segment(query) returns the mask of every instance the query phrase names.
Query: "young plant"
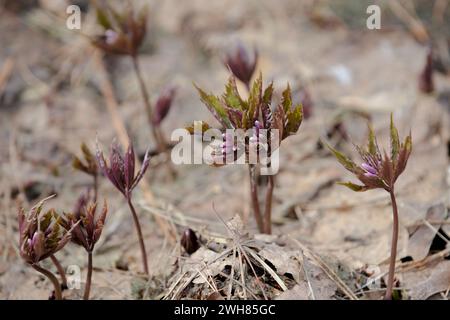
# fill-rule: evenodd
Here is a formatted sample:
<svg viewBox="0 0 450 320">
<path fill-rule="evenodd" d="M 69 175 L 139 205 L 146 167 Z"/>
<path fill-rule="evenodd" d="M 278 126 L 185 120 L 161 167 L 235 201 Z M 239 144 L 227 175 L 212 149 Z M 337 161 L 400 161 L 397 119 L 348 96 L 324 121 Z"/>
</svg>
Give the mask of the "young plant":
<svg viewBox="0 0 450 320">
<path fill-rule="evenodd" d="M 96 202 L 88 204 L 88 195 L 82 194 L 79 199 L 73 213 L 65 214 L 62 225 L 67 230 L 71 230 L 72 236 L 71 240 L 76 244 L 83 247 L 86 251 L 88 255 L 88 269 L 84 294 L 84 300 L 88 300 L 90 293 L 93 268 L 93 258 L 92 254 L 95 246 L 101 235 L 107 214 L 107 205 L 105 200 L 103 208 L 99 216 L 97 216 L 97 206 Z"/>
<path fill-rule="evenodd" d="M 237 47 L 231 52 L 227 54 L 225 60 L 225 64 L 236 78 L 240 80 L 246 87 L 249 92 L 250 89 L 251 80 L 255 71 L 258 58 L 258 53 L 255 48 L 252 59 L 249 54 L 245 48 L 241 43 L 238 43 Z"/>
<path fill-rule="evenodd" d="M 144 40 L 146 35 L 147 21 L 147 10 L 143 10 L 137 15 L 135 14 L 132 6 L 129 6 L 121 12 L 116 11 L 113 7 L 105 4 L 101 8 L 97 6 L 97 21 L 100 26 L 104 28 L 104 33 L 93 40 L 93 44 L 105 52 L 110 54 L 123 55 L 134 57 L 138 56 L 138 51 Z"/>
<path fill-rule="evenodd" d="M 98 22 L 104 29 L 104 33 L 93 40 L 93 44 L 105 52 L 111 54 L 130 56 L 133 64 L 133 68 L 139 84 L 139 88 L 143 99 L 148 122 L 159 153 L 164 153 L 168 147 L 161 130 L 161 122 L 167 114 L 170 108 L 175 91 L 170 89 L 162 93 L 160 99 L 164 99 L 162 108 L 157 105 L 162 103 L 158 100 L 155 111 L 150 101 L 150 97 L 146 87 L 140 66 L 138 51 L 142 44 L 146 35 L 147 21 L 148 17 L 146 9 L 141 10 L 139 14 L 136 14 L 131 2 L 125 11 L 120 13 L 110 6 L 105 6 L 101 8 L 97 8 L 97 18 Z M 169 167 L 172 175 L 174 174 L 173 169 Z"/>
<path fill-rule="evenodd" d="M 429 48 L 429 50 L 427 54 L 424 67 L 419 77 L 419 88 L 421 92 L 428 94 L 432 93 L 435 89 L 433 78 L 433 52 L 431 48 Z"/>
<path fill-rule="evenodd" d="M 144 272 L 149 275 L 147 256 L 141 228 L 138 216 L 132 202 L 132 192 L 142 179 L 145 173 L 148 168 L 150 159 L 147 151 L 140 169 L 136 174 L 135 165 L 135 153 L 131 141 L 125 154 L 126 155 L 122 155 L 117 145 L 114 141 L 111 146 L 109 165 L 106 161 L 102 152 L 97 145 L 97 150 L 96 155 L 99 167 L 103 173 L 110 181 L 123 195 L 126 199 L 132 215 L 137 232 L 142 256 L 142 260 Z"/>
<path fill-rule="evenodd" d="M 98 167 L 96 162 L 95 157 L 85 143 L 81 143 L 81 149 L 83 156 L 83 160 L 76 156 L 74 156 L 72 163 L 73 168 L 77 170 L 85 173 L 92 177 L 93 180 L 92 187 L 94 191 L 94 196 L 93 203 L 97 202 L 98 190 Z"/>
<path fill-rule="evenodd" d="M 60 284 L 54 274 L 40 265 L 40 262 L 50 257 L 60 250 L 70 241 L 73 228 L 67 230 L 61 226 L 61 218 L 53 208 L 43 213 L 43 207 L 48 197 L 40 202 L 35 206 L 26 214 L 24 210 L 20 209 L 18 214 L 19 226 L 19 245 L 20 255 L 24 261 L 51 281 L 54 287 L 55 299 L 62 300 L 62 293 Z"/>
<path fill-rule="evenodd" d="M 155 112 L 153 113 L 152 122 L 153 125 L 159 127 L 164 119 L 165 119 L 169 112 L 176 94 L 176 90 L 175 87 L 169 86 L 164 88 L 160 93 L 155 105 Z"/>
<path fill-rule="evenodd" d="M 181 246 L 183 247 L 187 254 L 191 255 L 192 254 L 199 249 L 200 246 L 199 241 L 195 233 L 192 229 L 188 228 L 186 229 L 185 229 L 180 240 Z"/>
<path fill-rule="evenodd" d="M 235 78 L 231 76 L 225 89 L 225 93 L 220 97 L 205 92 L 197 87 L 201 100 L 222 126 L 223 134 L 223 143 L 220 150 L 213 152 L 213 157 L 219 164 L 226 164 L 226 160 L 230 155 L 237 159 L 239 152 L 245 152 L 249 170 L 251 199 L 254 216 L 260 233 L 271 233 L 271 214 L 273 190 L 275 182 L 275 177 L 273 173 L 267 176 L 264 212 L 261 214 L 258 191 L 258 171 L 260 162 L 254 163 L 247 160 L 251 159 L 251 154 L 256 152 L 258 161 L 260 160 L 261 144 L 263 140 L 267 143 L 266 150 L 268 159 L 271 159 L 272 154 L 277 150 L 280 142 L 291 135 L 295 134 L 298 130 L 302 121 L 302 107 L 300 103 L 293 108 L 290 86 L 284 90 L 281 103 L 272 110 L 272 101 L 273 87 L 272 83 L 263 90 L 262 75 L 260 74 L 253 84 L 247 100 L 242 99 L 237 89 Z M 253 132 L 250 137 L 246 137 L 243 145 L 236 144 L 233 135 L 230 136 L 229 130 L 235 131 L 240 130 Z M 268 134 L 265 138 L 262 134 L 263 130 Z M 209 128 L 209 124 L 204 124 L 204 128 Z M 271 167 L 270 161 L 266 166 Z"/>
<path fill-rule="evenodd" d="M 360 166 L 335 149 L 328 145 L 327 146 L 341 164 L 358 178 L 362 185 L 356 184 L 349 182 L 339 183 L 354 191 L 359 192 L 380 188 L 386 190 L 390 195 L 393 214 L 393 226 L 389 274 L 385 299 L 392 300 L 392 294 L 394 278 L 398 236 L 398 210 L 395 195 L 394 185 L 400 175 L 405 169 L 412 150 L 412 139 L 410 134 L 406 137 L 403 143 L 400 143 L 399 135 L 393 121 L 393 117 L 391 113 L 390 134 L 390 153 L 381 152 L 372 128 L 369 125 L 369 134 L 368 143 L 366 148 L 357 146 L 357 150 L 362 160 Z"/>
</svg>

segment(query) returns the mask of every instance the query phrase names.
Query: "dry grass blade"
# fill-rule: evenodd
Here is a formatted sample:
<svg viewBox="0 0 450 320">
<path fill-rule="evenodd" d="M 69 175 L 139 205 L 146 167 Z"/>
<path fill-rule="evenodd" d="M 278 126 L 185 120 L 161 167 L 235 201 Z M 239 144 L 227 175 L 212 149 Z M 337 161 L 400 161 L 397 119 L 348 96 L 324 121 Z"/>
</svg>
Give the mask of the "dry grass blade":
<svg viewBox="0 0 450 320">
<path fill-rule="evenodd" d="M 227 249 L 221 254 L 212 260 L 207 263 L 206 263 L 189 277 L 183 284 L 179 286 L 175 292 L 171 295 L 178 283 L 183 279 L 187 272 L 180 276 L 179 280 L 176 281 L 174 285 L 165 296 L 164 299 L 169 299 L 170 294 L 172 299 L 177 299 L 178 294 L 183 290 L 196 278 L 200 275 L 201 277 L 200 273 L 210 265 L 219 260 L 224 258 L 234 251 L 231 249 Z"/>
<path fill-rule="evenodd" d="M 287 291 L 288 289 L 286 285 L 283 281 L 270 266 L 266 263 L 259 257 L 257 253 L 253 252 L 254 251 L 249 248 L 245 248 L 244 250 L 246 250 L 253 258 L 257 260 L 272 277 L 282 289 L 283 291 Z"/>
<path fill-rule="evenodd" d="M 263 295 L 265 300 L 268 300 L 268 298 L 261 283 L 260 279 L 257 274 L 253 266 L 253 264 L 251 260 L 241 245 L 239 245 L 239 250 L 246 260 L 250 267 L 256 279 L 256 281 Z"/>
<path fill-rule="evenodd" d="M 331 280 L 334 281 L 341 291 L 351 300 L 358 300 L 357 296 L 352 291 L 339 277 L 322 259 L 297 240 L 293 238 L 291 238 L 301 249 L 304 252 L 308 253 L 308 254 L 320 267 Z"/>
<path fill-rule="evenodd" d="M 402 22 L 406 24 L 409 29 L 411 33 L 416 39 L 422 43 L 429 41 L 429 36 L 427 31 L 425 27 L 421 21 L 416 17 L 415 17 L 406 9 L 403 6 L 398 0 L 392 0 L 387 2 L 392 11 Z"/>
<path fill-rule="evenodd" d="M 230 281 L 230 284 L 235 283 L 240 286 L 245 290 L 249 292 L 252 297 L 252 299 L 257 300 L 259 299 L 255 293 L 251 291 L 251 289 L 244 285 L 240 282 L 237 280 L 233 278 L 232 279 L 230 275 L 226 275 L 225 273 L 221 272 L 220 275 L 224 277 Z M 230 299 L 227 300 L 231 300 L 231 297 Z"/>
<path fill-rule="evenodd" d="M 229 231 L 232 236 L 232 239 L 237 250 L 238 250 L 241 263 L 242 263 L 242 256 L 245 258 L 253 273 L 256 279 L 256 281 L 263 295 L 265 300 L 269 300 L 268 299 L 260 280 L 253 266 L 253 264 L 251 260 L 246 253 L 246 252 L 241 242 L 242 235 L 240 235 L 238 230 L 234 230 L 230 228 L 230 227 L 216 211 L 213 202 L 212 206 L 215 213 L 218 218 L 225 226 Z M 242 278 L 245 273 L 243 273 L 243 268 L 242 266 L 241 271 L 242 271 L 241 276 Z M 245 281 L 243 284 L 245 285 Z M 250 247 L 249 250 L 251 250 Z"/>
<path fill-rule="evenodd" d="M 211 278 L 211 276 L 207 275 L 204 274 L 202 270 L 197 270 L 197 271 L 201 278 L 203 278 L 205 281 L 214 292 L 218 292 L 217 286 L 216 286 L 214 282 L 209 282 L 211 281 L 207 278 Z M 207 269 L 207 265 L 205 265 L 205 269 Z"/>
<path fill-rule="evenodd" d="M 244 299 L 247 299 L 247 295 L 246 288 L 245 277 L 242 275 L 245 275 L 245 271 L 243 261 L 241 252 L 238 250 L 237 249 L 239 259 L 240 271 L 242 284 Z"/>
<path fill-rule="evenodd" d="M 311 282 L 309 278 L 309 275 L 305 267 L 304 261 L 302 264 L 302 268 L 308 285 L 308 289 L 309 289 L 312 300 L 316 300 L 314 293 L 313 286 L 312 288 Z"/>
<path fill-rule="evenodd" d="M 432 225 L 427 220 L 423 220 L 423 224 L 424 224 L 431 230 L 442 240 L 448 244 L 450 243 L 450 241 L 444 236 L 439 232 L 439 230 Z"/>
<path fill-rule="evenodd" d="M 181 281 L 183 279 L 187 272 L 185 272 L 181 274 L 177 279 L 171 286 L 168 291 L 163 298 L 163 300 L 166 300 L 170 296 L 177 286 Z"/>
<path fill-rule="evenodd" d="M 227 298 L 229 300 L 231 300 L 232 290 L 233 286 L 232 285 L 233 281 L 230 281 L 230 284 L 228 289 Z M 234 280 L 234 264 L 231 265 L 230 279 L 233 280 Z M 233 248 L 233 257 L 236 257 L 236 248 Z M 243 274 L 242 272 L 241 274 Z M 243 284 L 244 286 L 244 283 Z"/>
</svg>

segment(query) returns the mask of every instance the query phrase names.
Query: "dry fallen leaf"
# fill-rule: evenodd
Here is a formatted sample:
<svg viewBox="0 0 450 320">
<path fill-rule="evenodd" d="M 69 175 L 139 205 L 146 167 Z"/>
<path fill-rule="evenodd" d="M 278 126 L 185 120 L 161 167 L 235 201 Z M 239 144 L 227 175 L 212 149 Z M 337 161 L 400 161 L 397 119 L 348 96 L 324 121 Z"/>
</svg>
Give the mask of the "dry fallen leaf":
<svg viewBox="0 0 450 320">
<path fill-rule="evenodd" d="M 308 286 L 306 282 L 302 282 L 302 283 L 296 285 L 291 289 L 287 291 L 284 292 L 277 297 L 276 300 L 309 300 L 309 296 L 308 293 L 309 291 Z"/>
<path fill-rule="evenodd" d="M 433 269 L 429 277 L 425 280 L 420 282 L 415 285 L 409 290 L 409 294 L 412 300 L 424 300 L 437 293 L 449 290 L 450 286 L 450 261 L 442 261 L 433 267 Z"/>
<path fill-rule="evenodd" d="M 278 274 L 283 275 L 289 274 L 299 283 L 301 279 L 301 267 L 297 257 L 299 253 L 298 251 L 290 251 L 280 250 L 280 246 L 273 244 L 267 244 L 259 253 L 259 255 L 270 262 L 274 266 L 275 270 Z"/>
<path fill-rule="evenodd" d="M 427 256 L 432 242 L 436 235 L 437 231 L 440 227 L 440 225 L 433 225 L 432 228 L 428 224 L 423 224 L 411 235 L 408 242 L 408 246 L 407 255 L 412 257 L 416 261 L 421 260 Z M 425 217 L 425 221 L 443 221 L 447 215 L 447 211 L 445 206 L 442 202 L 429 208 Z"/>
</svg>

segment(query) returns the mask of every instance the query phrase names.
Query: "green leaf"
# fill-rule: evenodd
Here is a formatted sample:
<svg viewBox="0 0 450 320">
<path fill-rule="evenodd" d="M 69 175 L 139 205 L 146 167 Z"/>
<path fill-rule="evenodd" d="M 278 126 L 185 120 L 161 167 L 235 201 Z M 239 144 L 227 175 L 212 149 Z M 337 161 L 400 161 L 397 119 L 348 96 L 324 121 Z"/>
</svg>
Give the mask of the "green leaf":
<svg viewBox="0 0 450 320">
<path fill-rule="evenodd" d="M 87 168 L 77 156 L 74 156 L 72 162 L 72 167 L 77 170 L 85 172 L 87 171 Z"/>
<path fill-rule="evenodd" d="M 128 18 L 133 16 L 133 12 L 129 10 L 120 13 L 113 8 L 115 7 L 109 6 L 108 5 L 108 9 L 111 14 L 115 20 L 122 30 L 124 32 L 126 31 L 125 28 Z"/>
<path fill-rule="evenodd" d="M 96 12 L 97 17 L 97 21 L 105 30 L 112 29 L 112 25 L 105 11 L 101 10 L 102 9 L 97 9 Z"/>
<path fill-rule="evenodd" d="M 400 149 L 399 154 L 395 163 L 394 164 L 394 181 L 398 178 L 401 173 L 405 170 L 408 160 L 412 150 L 412 145 L 411 132 L 405 139 L 405 140 Z"/>
<path fill-rule="evenodd" d="M 251 91 L 249 95 L 248 104 L 248 108 L 247 117 L 248 115 L 247 123 L 245 123 L 246 127 L 242 129 L 246 129 L 254 127 L 253 126 L 254 116 L 255 118 L 256 113 L 259 109 L 260 104 L 262 101 L 262 75 L 260 72 L 259 75 L 257 79 L 253 82 L 253 85 Z"/>
<path fill-rule="evenodd" d="M 53 225 L 52 231 L 51 232 L 47 239 L 47 246 L 51 249 L 55 248 L 60 240 L 60 224 L 59 222 L 55 222 Z"/>
<path fill-rule="evenodd" d="M 84 157 L 88 164 L 89 164 L 95 161 L 92 153 L 86 144 L 83 142 L 81 145 L 81 149 Z"/>
<path fill-rule="evenodd" d="M 232 124 L 234 128 L 242 128 L 242 125 L 243 111 L 237 110 L 238 109 L 227 108 L 228 119 L 229 119 Z"/>
<path fill-rule="evenodd" d="M 368 147 L 368 151 L 371 155 L 375 155 L 377 152 L 377 144 L 375 135 L 373 129 L 372 125 L 369 123 L 368 122 L 369 135 L 368 140 L 369 138 Z"/>
<path fill-rule="evenodd" d="M 50 210 L 46 212 L 40 221 L 40 231 L 41 231 L 45 232 L 48 227 L 49 227 L 53 217 L 53 213 L 52 210 Z"/>
<path fill-rule="evenodd" d="M 271 129 L 273 129 L 278 130 L 280 141 L 283 139 L 284 133 L 284 124 L 285 114 L 282 105 L 278 105 L 273 114 L 273 116 L 271 125 Z"/>
<path fill-rule="evenodd" d="M 192 135 L 197 132 L 194 130 L 197 130 L 201 132 L 201 134 L 205 133 L 207 130 L 211 128 L 209 124 L 204 121 L 196 121 L 185 127 L 186 130 Z"/>
<path fill-rule="evenodd" d="M 227 106 L 235 109 L 244 110 L 247 108 L 247 104 L 241 98 L 237 89 L 236 82 L 234 77 L 230 77 L 226 86 L 225 94 L 223 96 L 224 101 L 226 102 Z"/>
<path fill-rule="evenodd" d="M 322 142 L 333 154 L 340 163 L 349 171 L 353 173 L 358 173 L 358 166 L 351 160 L 343 154 L 324 142 Z"/>
<path fill-rule="evenodd" d="M 146 23 L 146 22 L 148 18 L 149 12 L 149 8 L 148 4 L 145 4 L 140 10 L 139 8 L 139 13 L 138 18 L 140 23 Z"/>
<path fill-rule="evenodd" d="M 411 133 L 409 133 L 409 134 L 405 139 L 404 144 L 403 142 L 403 147 L 409 154 L 412 150 L 412 140 Z"/>
<path fill-rule="evenodd" d="M 303 119 L 303 108 L 301 104 L 298 104 L 294 109 L 290 110 L 289 111 L 286 116 L 287 120 L 286 126 L 285 129 L 285 135 L 291 135 L 295 134 L 298 130 L 300 126 Z"/>
<path fill-rule="evenodd" d="M 362 192 L 367 190 L 369 189 L 365 186 L 355 184 L 351 182 L 337 182 L 337 184 L 344 186 L 356 192 Z"/>
<path fill-rule="evenodd" d="M 214 116 L 223 126 L 227 128 L 231 128 L 231 125 L 228 119 L 228 116 L 224 107 L 221 102 L 219 98 L 211 94 L 208 94 L 200 88 L 194 84 L 200 95 L 201 101 L 205 104 L 208 109 Z"/>
<path fill-rule="evenodd" d="M 399 152 L 400 146 L 399 137 L 397 129 L 394 124 L 393 119 L 393 114 L 391 113 L 390 131 L 391 147 L 391 156 L 392 160 L 396 160 L 397 157 Z"/>
<path fill-rule="evenodd" d="M 282 96 L 282 103 L 285 113 L 288 113 L 292 105 L 292 98 L 290 86 L 291 85 L 287 84 L 287 88 L 283 91 Z"/>
<path fill-rule="evenodd" d="M 263 103 L 270 106 L 272 100 L 273 90 L 274 92 L 273 83 L 272 81 L 269 86 L 264 90 L 263 97 L 262 99 Z"/>
</svg>

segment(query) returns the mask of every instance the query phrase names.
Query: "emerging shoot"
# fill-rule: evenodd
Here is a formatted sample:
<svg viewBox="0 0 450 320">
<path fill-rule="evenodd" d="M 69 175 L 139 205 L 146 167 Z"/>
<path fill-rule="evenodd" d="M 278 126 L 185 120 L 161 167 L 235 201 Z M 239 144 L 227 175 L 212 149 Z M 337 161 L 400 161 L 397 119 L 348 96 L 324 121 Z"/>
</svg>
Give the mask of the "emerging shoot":
<svg viewBox="0 0 450 320">
<path fill-rule="evenodd" d="M 327 146 L 337 159 L 346 169 L 354 174 L 362 184 L 355 184 L 351 182 L 339 183 L 355 191 L 360 192 L 380 188 L 386 190 L 390 195 L 393 214 L 393 227 L 389 273 L 385 299 L 392 300 L 392 295 L 397 248 L 398 234 L 398 210 L 394 190 L 395 183 L 400 175 L 405 169 L 412 150 L 412 139 L 410 134 L 406 137 L 403 143 L 400 142 L 398 132 L 393 122 L 393 117 L 391 113 L 390 136 L 390 153 L 381 152 L 372 128 L 369 125 L 369 135 L 367 147 L 356 147 L 362 161 L 360 166 L 335 149 L 328 145 Z"/>
</svg>

